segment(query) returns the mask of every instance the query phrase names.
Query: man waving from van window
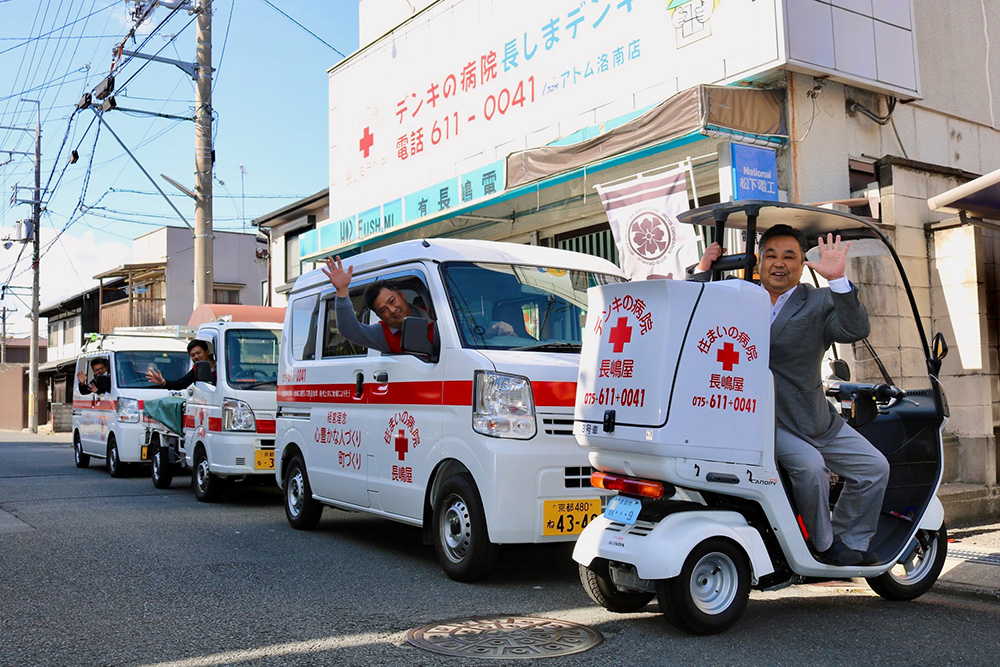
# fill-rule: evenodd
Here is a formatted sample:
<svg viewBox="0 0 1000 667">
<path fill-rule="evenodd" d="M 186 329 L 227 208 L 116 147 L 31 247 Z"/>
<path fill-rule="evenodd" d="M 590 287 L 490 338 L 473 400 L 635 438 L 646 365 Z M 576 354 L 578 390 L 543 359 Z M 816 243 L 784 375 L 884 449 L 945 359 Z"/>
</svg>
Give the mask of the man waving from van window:
<svg viewBox="0 0 1000 667">
<path fill-rule="evenodd" d="M 365 305 L 378 316 L 380 322 L 366 325 L 359 322 L 350 299 L 348 289 L 353 275 L 353 265 L 344 270 L 339 256 L 327 258 L 324 273 L 336 289 L 335 309 L 338 331 L 349 341 L 387 353 L 400 353 L 402 321 L 410 315 L 430 319 L 428 312 L 422 308 L 410 304 L 404 295 L 389 281 L 379 280 L 367 286 L 363 295 Z"/>
<path fill-rule="evenodd" d="M 82 371 L 78 373 L 78 385 L 79 391 L 82 395 L 108 393 L 111 391 L 111 379 L 108 373 L 108 361 L 104 358 L 93 358 L 90 363 L 93 373 L 93 379 L 88 383 L 86 373 Z"/>
</svg>

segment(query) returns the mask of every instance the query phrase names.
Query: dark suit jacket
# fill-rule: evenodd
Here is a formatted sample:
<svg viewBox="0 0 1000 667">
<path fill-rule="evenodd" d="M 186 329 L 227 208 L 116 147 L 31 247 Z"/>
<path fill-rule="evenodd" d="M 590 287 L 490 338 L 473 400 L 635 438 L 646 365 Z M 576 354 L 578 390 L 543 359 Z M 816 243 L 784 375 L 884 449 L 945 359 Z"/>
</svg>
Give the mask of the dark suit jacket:
<svg viewBox="0 0 1000 667">
<path fill-rule="evenodd" d="M 838 294 L 826 288 L 817 289 L 805 284 L 798 284 L 770 328 L 770 369 L 774 377 L 776 421 L 785 428 L 809 441 L 824 443 L 836 436 L 845 422 L 827 400 L 822 386 L 821 365 L 824 354 L 831 344 L 856 342 L 868 336 L 870 329 L 867 312 L 859 298 L 857 287 L 848 293 Z"/>
<path fill-rule="evenodd" d="M 104 374 L 105 375 L 94 376 L 92 381 L 95 385 L 97 389 L 96 394 L 109 393 L 111 390 L 111 382 L 110 375 Z M 78 383 L 79 390 L 82 395 L 87 395 L 92 393 L 90 388 L 87 385 L 87 383 Z"/>
</svg>

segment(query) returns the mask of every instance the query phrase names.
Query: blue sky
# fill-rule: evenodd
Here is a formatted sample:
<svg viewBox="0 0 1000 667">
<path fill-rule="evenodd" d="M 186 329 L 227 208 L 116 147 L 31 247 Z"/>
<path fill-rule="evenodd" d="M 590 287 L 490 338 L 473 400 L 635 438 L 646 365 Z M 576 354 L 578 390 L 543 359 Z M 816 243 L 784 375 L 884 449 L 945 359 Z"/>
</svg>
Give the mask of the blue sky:
<svg viewBox="0 0 1000 667">
<path fill-rule="evenodd" d="M 43 308 L 97 283 L 90 276 L 131 260 L 131 240 L 163 225 L 184 226 L 105 127 L 97 135 L 98 124 L 91 109 L 74 113 L 77 101 L 109 74 L 112 49 L 129 33 L 133 3 L 122 0 L 0 0 L 0 126 L 34 127 L 36 104 L 19 102 L 22 97 L 42 101 L 42 185 L 49 184 L 41 226 L 41 301 Z M 223 230 L 250 229 L 250 220 L 328 186 L 328 69 L 358 47 L 358 0 L 212 0 L 215 133 L 214 227 Z M 193 202 L 158 177 L 161 172 L 191 187 L 194 179 L 194 123 L 114 111 L 103 117 L 190 222 L 194 223 Z M 115 73 L 117 107 L 182 116 L 192 116 L 195 84 L 179 67 L 134 59 Z M 5 151 L 34 151 L 34 133 L 0 129 L 0 164 L 0 192 L 0 237 L 8 236 L 17 220 L 31 217 L 30 205 L 11 205 L 12 186 L 34 187 L 34 157 L 10 155 Z M 159 6 L 125 48 L 159 56 L 189 62 L 194 60 L 195 16 Z M 8 316 L 8 331 L 24 336 L 29 330 L 30 288 L 31 283 L 30 246 L 17 259 L 22 246 L 0 249 L 0 283 L 15 287 L 2 303 L 18 312 Z M 79 162 L 67 166 L 72 149 L 79 151 Z M 31 199 L 27 189 L 17 197 Z"/>
</svg>

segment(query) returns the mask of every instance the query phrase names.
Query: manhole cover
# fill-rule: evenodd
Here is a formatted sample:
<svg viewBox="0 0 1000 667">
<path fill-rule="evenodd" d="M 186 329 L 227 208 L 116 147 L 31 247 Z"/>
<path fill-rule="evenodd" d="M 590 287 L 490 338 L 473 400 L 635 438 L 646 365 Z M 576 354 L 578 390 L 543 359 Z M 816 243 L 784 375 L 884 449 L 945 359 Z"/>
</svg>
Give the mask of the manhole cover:
<svg viewBox="0 0 1000 667">
<path fill-rule="evenodd" d="M 406 637 L 410 643 L 422 649 L 445 655 L 509 659 L 524 658 L 528 659 L 567 655 L 587 650 L 601 643 L 604 637 L 597 631 L 586 626 L 570 622 L 544 618 L 503 616 L 495 617 L 446 620 L 410 630 Z"/>
</svg>

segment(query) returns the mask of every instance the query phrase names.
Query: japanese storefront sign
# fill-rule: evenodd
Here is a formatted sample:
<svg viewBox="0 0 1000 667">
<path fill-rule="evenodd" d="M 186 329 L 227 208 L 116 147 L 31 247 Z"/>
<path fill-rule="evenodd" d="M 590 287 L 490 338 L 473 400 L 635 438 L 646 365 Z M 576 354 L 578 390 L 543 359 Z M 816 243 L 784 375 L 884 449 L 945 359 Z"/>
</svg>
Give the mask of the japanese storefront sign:
<svg viewBox="0 0 1000 667">
<path fill-rule="evenodd" d="M 775 201 L 779 200 L 777 171 L 776 150 L 769 148 L 745 145 L 734 142 L 723 142 L 719 151 L 719 171 L 720 197 L 722 201 L 732 201 L 749 199 Z"/>
<path fill-rule="evenodd" d="M 661 101 L 689 84 L 714 82 L 778 58 L 774 0 L 747 3 L 728 0 L 704 3 L 666 2 L 662 0 L 443 0 L 330 71 L 330 202 L 334 244 L 351 243 L 504 191 L 504 158 L 511 152 L 544 144 Z M 749 32 L 756 36 L 750 44 L 736 38 Z M 402 206 L 387 211 L 389 201 Z"/>
<path fill-rule="evenodd" d="M 631 280 L 641 280 L 654 276 L 683 278 L 685 267 L 698 261 L 697 235 L 691 225 L 683 225 L 677 222 L 676 215 L 689 208 L 686 186 L 686 170 L 681 168 L 670 172 L 649 177 L 643 176 L 609 187 L 597 186 L 618 249 L 622 267 Z"/>
</svg>

